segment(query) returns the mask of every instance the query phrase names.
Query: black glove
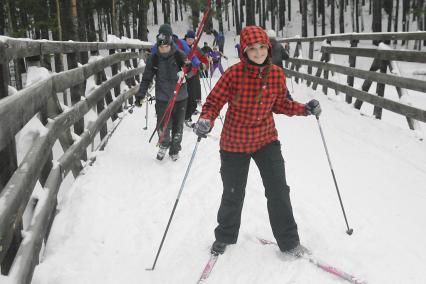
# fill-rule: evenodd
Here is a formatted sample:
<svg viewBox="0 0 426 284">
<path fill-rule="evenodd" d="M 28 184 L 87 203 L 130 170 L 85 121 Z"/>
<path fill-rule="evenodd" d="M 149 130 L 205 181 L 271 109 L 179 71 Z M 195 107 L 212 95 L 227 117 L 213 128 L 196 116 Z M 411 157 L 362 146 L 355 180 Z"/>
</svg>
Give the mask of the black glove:
<svg viewBox="0 0 426 284">
<path fill-rule="evenodd" d="M 142 105 L 143 98 L 139 97 L 135 97 L 135 106 L 137 107 L 141 107 Z"/>
<path fill-rule="evenodd" d="M 318 101 L 314 99 L 305 104 L 305 111 L 306 115 L 314 115 L 318 117 L 321 113 L 321 107 Z"/>
<path fill-rule="evenodd" d="M 208 133 L 210 132 L 212 127 L 211 124 L 210 120 L 202 118 L 200 118 L 195 124 L 193 130 L 197 136 L 204 138 L 206 138 Z"/>
</svg>

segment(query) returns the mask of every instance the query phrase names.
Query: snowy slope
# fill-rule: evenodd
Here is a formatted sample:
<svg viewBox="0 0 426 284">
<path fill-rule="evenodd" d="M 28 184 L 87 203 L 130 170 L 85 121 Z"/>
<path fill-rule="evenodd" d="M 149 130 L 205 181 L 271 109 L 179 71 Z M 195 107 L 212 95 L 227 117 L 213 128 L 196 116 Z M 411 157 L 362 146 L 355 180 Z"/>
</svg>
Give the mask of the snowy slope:
<svg viewBox="0 0 426 284">
<path fill-rule="evenodd" d="M 220 165 L 218 147 L 221 125 L 219 120 L 209 138 L 201 141 L 155 271 L 146 271 L 152 264 L 196 142 L 196 136 L 186 127 L 180 161 L 174 162 L 168 157 L 162 162 L 155 161 L 156 148 L 154 142 L 149 145 L 148 140 L 155 126 L 154 107 L 149 107 L 149 129 L 145 131 L 145 106 L 125 117 L 104 151 L 98 155 L 97 162 L 78 178 L 59 204 L 59 209 L 42 262 L 36 269 L 32 283 L 195 283 L 208 257 L 209 248 L 214 238 L 213 231 L 216 225 L 216 215 L 221 195 Z M 355 229 L 352 236 L 345 235 L 345 225 L 315 118 L 277 116 L 276 120 L 286 162 L 287 179 L 291 187 L 292 202 L 302 242 L 314 251 L 317 257 L 373 283 L 425 283 L 424 267 L 426 248 L 423 236 L 426 230 L 422 225 L 426 216 L 424 182 L 426 178 L 426 147 L 408 127 L 402 127 L 367 116 L 362 116 L 350 106 L 330 95 L 331 99 L 302 85 L 294 84 L 293 94 L 296 100 L 304 102 L 314 97 L 320 100 L 323 110 L 321 121 L 350 225 Z M 273 240 L 268 220 L 263 188 L 257 168 L 253 163 L 250 170 L 239 241 L 220 257 L 207 283 L 343 283 L 304 261 L 289 261 L 282 258 L 276 247 L 259 245 L 256 236 Z"/>
</svg>

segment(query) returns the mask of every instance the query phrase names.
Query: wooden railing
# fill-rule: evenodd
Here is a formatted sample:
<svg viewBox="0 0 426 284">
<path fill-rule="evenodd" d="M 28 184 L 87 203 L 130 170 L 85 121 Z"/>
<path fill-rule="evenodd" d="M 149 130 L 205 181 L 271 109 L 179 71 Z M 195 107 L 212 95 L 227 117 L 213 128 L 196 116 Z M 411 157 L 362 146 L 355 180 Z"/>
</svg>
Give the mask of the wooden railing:
<svg viewBox="0 0 426 284">
<path fill-rule="evenodd" d="M 364 101 L 374 105 L 374 116 L 378 119 L 382 118 L 382 108 L 405 116 L 410 129 L 414 130 L 419 128 L 416 121 L 426 122 L 426 109 L 419 107 L 413 106 L 404 99 L 409 91 L 418 91 L 426 94 L 426 81 L 402 76 L 397 62 L 405 62 L 426 63 L 426 52 L 424 51 L 391 48 L 384 43 L 399 41 L 416 41 L 416 49 L 421 49 L 422 44 L 426 39 L 426 32 L 409 32 L 405 33 L 385 33 L 351 34 L 333 35 L 317 37 L 282 39 L 278 42 L 290 44 L 296 42 L 294 54 L 289 60 L 285 69 L 287 77 L 294 77 L 297 82 L 300 78 L 306 80 L 307 85 L 316 90 L 318 84 L 322 85 L 324 94 L 328 94 L 328 87 L 338 92 L 346 93 L 345 101 L 351 105 L 353 96 L 356 100 L 353 104 L 355 108 L 360 109 Z M 371 66 L 369 70 L 356 69 L 356 60 L 360 57 L 371 58 Z M 395 87 L 400 101 L 384 98 L 386 85 Z M 346 85 L 329 80 L 329 72 L 347 75 Z M 348 57 L 349 66 L 332 63 L 338 60 L 331 60 L 335 55 Z M 314 50 L 320 49 L 314 46 L 316 42 L 321 42 L 320 52 L 321 56 L 319 61 L 314 59 Z M 359 41 L 374 41 L 377 46 L 369 47 L 358 47 Z M 309 42 L 308 53 L 308 59 L 303 59 L 302 43 Z M 361 89 L 354 88 L 354 78 L 364 80 Z M 348 42 L 349 47 L 331 46 L 333 42 Z M 376 95 L 368 92 L 373 82 L 377 82 Z M 309 67 L 302 70 L 301 66 Z M 312 68 L 316 68 L 315 75 Z M 388 68 L 390 73 L 387 73 Z"/>
<path fill-rule="evenodd" d="M 55 214 L 58 192 L 62 182 L 71 170 L 75 178 L 83 167 L 81 160 L 87 160 L 88 146 L 98 141 L 101 147 L 108 137 L 107 120 L 117 120 L 119 112 L 125 115 L 123 108 L 132 103 L 132 97 L 138 90 L 137 83 L 145 67 L 138 67 L 140 58 L 144 57 L 145 50 L 150 49 L 152 44 L 143 44 L 67 42 L 20 40 L 4 37 L 0 37 L 0 129 L 0 163 L 1 167 L 0 202 L 0 261 L 2 273 L 12 283 L 30 283 L 35 266 L 39 261 L 40 249 L 47 238 Z M 21 59 L 34 62 L 35 56 L 39 58 L 48 57 L 54 54 L 67 54 L 68 70 L 54 74 L 8 97 L 9 67 L 12 60 Z M 44 125 L 47 131 L 35 138 L 30 149 L 18 166 L 15 142 L 15 135 L 36 115 Z M 79 67 L 77 59 L 99 54 L 104 50 L 107 56 Z M 84 116 L 92 109 L 96 109 L 98 115 L 95 122 L 84 124 Z M 85 95 L 86 80 L 91 76 L 95 76 L 97 87 Z M 65 153 L 56 157 L 52 149 L 58 139 Z M 29 224 L 23 225 L 23 217 L 25 210 L 33 211 Z M 43 194 L 32 195 L 38 180 L 43 188 Z M 67 92 L 69 88 L 71 100 L 65 111 L 61 106 L 67 102 Z M 126 82 L 129 90 L 121 92 L 120 87 L 121 82 Z M 104 70 L 111 71 L 112 76 L 108 80 Z M 127 68 L 118 72 L 123 62 Z M 72 126 L 75 133 L 71 133 Z M 79 139 L 74 139 L 77 134 Z"/>
</svg>

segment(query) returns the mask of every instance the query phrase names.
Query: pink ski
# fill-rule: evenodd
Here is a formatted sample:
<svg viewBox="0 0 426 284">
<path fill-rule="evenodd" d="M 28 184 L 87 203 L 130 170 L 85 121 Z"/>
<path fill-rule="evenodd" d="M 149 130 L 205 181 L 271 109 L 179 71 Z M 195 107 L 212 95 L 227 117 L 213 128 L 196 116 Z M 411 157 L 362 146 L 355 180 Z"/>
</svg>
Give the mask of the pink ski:
<svg viewBox="0 0 426 284">
<path fill-rule="evenodd" d="M 217 260 L 219 255 L 215 254 L 211 254 L 211 255 L 203 270 L 203 271 L 198 281 L 197 280 L 197 284 L 201 283 L 208 278 Z"/>
<path fill-rule="evenodd" d="M 304 256 L 303 258 L 307 260 L 311 263 L 325 271 L 338 277 L 351 283 L 356 284 L 366 284 L 366 282 L 352 275 L 325 263 L 314 258 L 310 256 Z M 267 240 L 262 238 L 258 238 L 259 242 L 264 245 L 277 245 L 277 243 L 273 241 Z"/>
</svg>

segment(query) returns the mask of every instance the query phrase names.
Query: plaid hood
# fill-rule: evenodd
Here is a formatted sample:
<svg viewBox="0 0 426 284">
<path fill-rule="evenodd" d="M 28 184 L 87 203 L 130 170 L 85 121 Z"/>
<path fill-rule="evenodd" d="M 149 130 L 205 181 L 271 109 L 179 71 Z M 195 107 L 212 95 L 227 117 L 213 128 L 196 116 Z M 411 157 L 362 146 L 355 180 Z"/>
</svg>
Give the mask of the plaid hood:
<svg viewBox="0 0 426 284">
<path fill-rule="evenodd" d="M 247 46 L 252 44 L 259 43 L 263 43 L 268 45 L 268 54 L 270 58 L 272 54 L 272 46 L 270 42 L 269 38 L 265 31 L 260 27 L 256 26 L 248 26 L 244 28 L 243 28 L 240 35 L 240 44 L 241 48 L 240 59 L 244 61 L 248 60 L 247 59 L 245 55 L 245 50 Z"/>
</svg>

